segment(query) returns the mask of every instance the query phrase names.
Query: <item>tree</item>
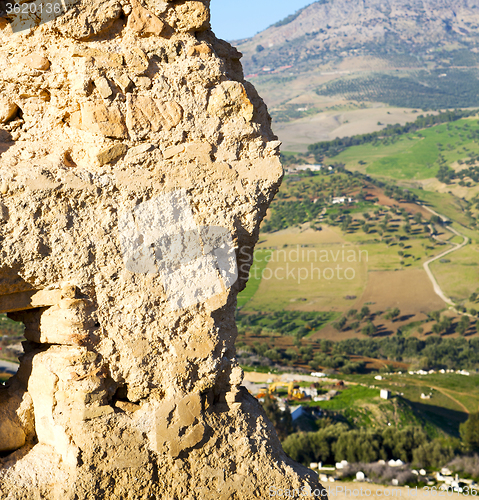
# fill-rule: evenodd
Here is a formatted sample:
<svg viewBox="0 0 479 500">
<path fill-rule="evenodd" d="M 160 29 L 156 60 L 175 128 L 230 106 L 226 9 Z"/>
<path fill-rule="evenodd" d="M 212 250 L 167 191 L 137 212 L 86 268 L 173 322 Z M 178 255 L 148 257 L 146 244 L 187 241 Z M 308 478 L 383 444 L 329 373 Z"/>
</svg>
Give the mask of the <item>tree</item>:
<svg viewBox="0 0 479 500">
<path fill-rule="evenodd" d="M 288 348 L 285 352 L 285 353 L 293 362 L 297 360 L 298 358 L 298 354 L 296 350 L 292 348 Z"/>
<path fill-rule="evenodd" d="M 460 334 L 461 335 L 465 335 L 466 332 L 469 327 L 470 321 L 468 317 L 466 316 L 462 316 L 456 328 L 456 332 Z"/>
<path fill-rule="evenodd" d="M 381 450 L 381 436 L 373 432 L 363 429 L 359 430 L 354 430 L 340 435 L 337 441 L 333 446 L 336 461 L 345 459 L 351 462 L 362 462 L 369 463 L 377 460 L 382 457 Z"/>
<path fill-rule="evenodd" d="M 470 414 L 466 422 L 460 425 L 460 434 L 464 444 L 468 450 L 473 451 L 479 451 L 479 412 L 475 412 Z"/>
<path fill-rule="evenodd" d="M 442 333 L 443 329 L 440 323 L 435 323 L 432 327 L 432 331 L 433 333 L 438 335 L 438 334 Z"/>
<path fill-rule="evenodd" d="M 388 319 L 392 319 L 394 323 L 394 321 L 400 316 L 400 311 L 398 308 L 394 308 L 386 314 L 385 318 Z"/>
<path fill-rule="evenodd" d="M 364 319 L 365 317 L 369 317 L 371 313 L 370 314 L 370 310 L 367 306 L 363 306 L 361 309 L 360 313 L 358 315 L 359 319 Z"/>
<path fill-rule="evenodd" d="M 279 361 L 281 358 L 281 356 L 277 349 L 269 349 L 264 352 L 264 356 L 268 358 L 273 361 Z"/>
<path fill-rule="evenodd" d="M 446 332 L 451 328 L 452 324 L 452 319 L 448 317 L 443 317 L 441 321 L 441 325 L 444 332 Z"/>
<path fill-rule="evenodd" d="M 434 311 L 430 313 L 429 314 L 429 315 L 433 320 L 438 321 L 439 321 L 440 315 L 440 311 Z"/>
<path fill-rule="evenodd" d="M 321 340 L 321 351 L 325 353 L 330 351 L 333 345 L 332 341 L 323 339 L 325 340 Z"/>
<path fill-rule="evenodd" d="M 260 336 L 262 334 L 263 330 L 261 326 L 254 326 L 251 330 L 254 336 Z"/>
<path fill-rule="evenodd" d="M 417 212 L 414 216 L 414 221 L 418 224 L 422 222 L 422 216 L 420 212 Z"/>
<path fill-rule="evenodd" d="M 368 336 L 372 336 L 374 335 L 376 331 L 376 327 L 375 326 L 372 322 L 368 322 L 368 324 L 361 330 L 362 334 Z"/>
<path fill-rule="evenodd" d="M 345 317 L 343 315 L 338 321 L 333 323 L 333 326 L 337 331 L 341 331 L 344 327 L 345 326 L 347 321 Z"/>
<path fill-rule="evenodd" d="M 444 448 L 439 440 L 435 440 L 424 444 L 413 450 L 413 462 L 416 466 L 430 469 L 431 468 L 439 468 L 450 461 L 453 458 L 454 454 L 451 448 Z"/>
<path fill-rule="evenodd" d="M 291 413 L 288 405 L 286 405 L 284 412 L 280 410 L 275 399 L 267 393 L 264 398 L 262 405 L 267 417 L 273 424 L 281 440 L 285 439 L 293 430 Z"/>
</svg>

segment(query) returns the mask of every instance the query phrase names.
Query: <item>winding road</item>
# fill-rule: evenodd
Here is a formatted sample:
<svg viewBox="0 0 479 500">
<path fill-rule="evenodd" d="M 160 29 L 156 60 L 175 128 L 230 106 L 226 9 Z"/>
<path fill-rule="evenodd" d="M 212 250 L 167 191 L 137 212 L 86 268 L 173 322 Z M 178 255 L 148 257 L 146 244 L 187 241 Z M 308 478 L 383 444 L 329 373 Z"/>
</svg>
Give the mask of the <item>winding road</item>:
<svg viewBox="0 0 479 500">
<path fill-rule="evenodd" d="M 431 263 L 451 253 L 459 250 L 469 243 L 469 238 L 463 235 L 451 226 L 447 226 L 448 230 L 459 236 L 463 238 L 463 242 L 460 244 L 449 242 L 454 247 L 449 249 L 435 257 L 425 262 L 423 266 L 433 286 L 435 293 L 444 301 L 451 306 L 455 306 L 454 302 L 444 294 L 443 290 L 440 287 L 429 266 Z M 438 213 L 426 206 L 422 204 L 423 208 L 424 208 L 433 214 L 441 218 L 442 222 L 447 222 L 448 220 L 446 217 Z"/>
</svg>

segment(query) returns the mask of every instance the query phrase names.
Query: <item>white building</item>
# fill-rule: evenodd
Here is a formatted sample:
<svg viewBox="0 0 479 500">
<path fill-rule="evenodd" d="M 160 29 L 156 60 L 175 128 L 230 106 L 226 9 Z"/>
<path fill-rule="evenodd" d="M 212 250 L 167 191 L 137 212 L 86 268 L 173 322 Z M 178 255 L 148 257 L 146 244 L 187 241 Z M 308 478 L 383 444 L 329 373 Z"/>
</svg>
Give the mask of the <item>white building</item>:
<svg viewBox="0 0 479 500">
<path fill-rule="evenodd" d="M 381 389 L 380 392 L 380 398 L 385 400 L 389 400 L 391 395 L 391 392 L 389 390 L 385 389 Z"/>
<path fill-rule="evenodd" d="M 353 198 L 349 197 L 334 197 L 332 200 L 332 204 L 338 204 L 351 203 L 354 201 Z"/>
</svg>

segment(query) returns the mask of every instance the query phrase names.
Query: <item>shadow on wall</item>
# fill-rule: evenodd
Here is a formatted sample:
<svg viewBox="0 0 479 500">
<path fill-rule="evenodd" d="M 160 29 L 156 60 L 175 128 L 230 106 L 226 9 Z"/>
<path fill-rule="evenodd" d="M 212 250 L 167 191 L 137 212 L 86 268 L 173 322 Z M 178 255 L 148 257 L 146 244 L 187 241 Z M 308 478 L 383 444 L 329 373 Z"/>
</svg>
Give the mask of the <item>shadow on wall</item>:
<svg viewBox="0 0 479 500">
<path fill-rule="evenodd" d="M 11 135 L 9 132 L 0 129 L 0 159 L 2 155 L 2 154 L 6 152 L 14 143 Z"/>
</svg>

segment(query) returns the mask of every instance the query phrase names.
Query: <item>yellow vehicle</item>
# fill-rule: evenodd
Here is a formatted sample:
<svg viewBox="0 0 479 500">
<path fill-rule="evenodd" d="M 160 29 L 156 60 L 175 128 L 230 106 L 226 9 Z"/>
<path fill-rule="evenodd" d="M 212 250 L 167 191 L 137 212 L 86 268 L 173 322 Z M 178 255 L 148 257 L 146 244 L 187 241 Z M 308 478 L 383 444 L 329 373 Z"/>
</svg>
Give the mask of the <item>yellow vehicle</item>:
<svg viewBox="0 0 479 500">
<path fill-rule="evenodd" d="M 300 400 L 304 398 L 304 395 L 298 386 L 294 386 L 294 382 L 285 383 L 281 382 L 276 382 L 271 384 L 270 384 L 268 388 L 268 392 L 270 395 L 275 392 L 277 388 L 282 387 L 286 387 L 288 390 L 288 398 L 293 399 Z"/>
</svg>

